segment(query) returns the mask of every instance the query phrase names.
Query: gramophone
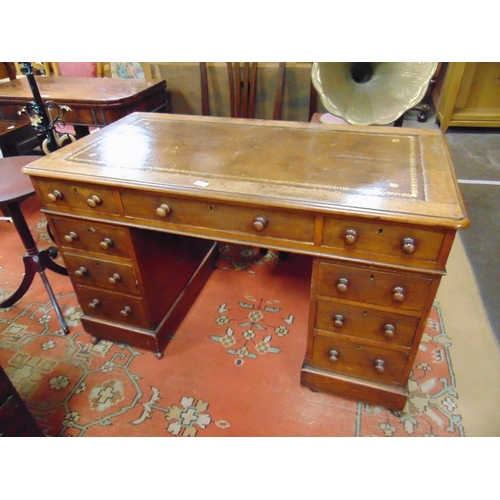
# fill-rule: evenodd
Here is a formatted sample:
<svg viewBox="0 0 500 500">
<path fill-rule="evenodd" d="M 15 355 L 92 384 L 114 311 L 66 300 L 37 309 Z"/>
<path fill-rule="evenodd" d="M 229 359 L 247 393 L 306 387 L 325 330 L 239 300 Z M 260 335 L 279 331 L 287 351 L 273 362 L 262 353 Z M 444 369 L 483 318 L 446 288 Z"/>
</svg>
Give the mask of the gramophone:
<svg viewBox="0 0 500 500">
<path fill-rule="evenodd" d="M 314 62 L 312 68 L 312 82 L 320 97 L 322 103 L 329 113 L 344 120 L 353 125 L 387 125 L 394 122 L 408 110 L 416 106 L 425 96 L 429 83 L 437 68 L 438 63 L 431 62 Z"/>
</svg>

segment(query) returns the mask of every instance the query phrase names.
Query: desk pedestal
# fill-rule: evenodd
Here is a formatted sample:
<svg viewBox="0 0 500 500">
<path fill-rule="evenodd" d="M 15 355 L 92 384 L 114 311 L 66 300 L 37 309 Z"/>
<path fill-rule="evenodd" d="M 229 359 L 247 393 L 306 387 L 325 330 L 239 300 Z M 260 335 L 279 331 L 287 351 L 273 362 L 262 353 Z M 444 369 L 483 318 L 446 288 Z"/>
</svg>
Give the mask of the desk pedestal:
<svg viewBox="0 0 500 500">
<path fill-rule="evenodd" d="M 131 227 L 116 226 L 96 221 L 76 219 L 49 215 L 48 219 L 66 265 L 83 312 L 81 320 L 86 332 L 92 335 L 94 344 L 101 339 L 120 342 L 153 351 L 161 359 L 165 347 L 200 292 L 215 266 L 217 255 L 217 246 L 214 242 L 168 233 L 147 231 Z"/>
<path fill-rule="evenodd" d="M 189 279 L 177 298 L 168 310 L 161 322 L 154 330 L 150 330 L 126 325 L 121 325 L 102 319 L 98 319 L 88 315 L 83 315 L 80 320 L 86 332 L 92 335 L 92 340 L 95 344 L 102 338 L 107 340 L 130 344 L 143 349 L 154 351 L 157 357 L 161 360 L 165 348 L 193 304 L 214 269 L 218 255 L 217 246 L 214 242 L 194 273 Z"/>
</svg>

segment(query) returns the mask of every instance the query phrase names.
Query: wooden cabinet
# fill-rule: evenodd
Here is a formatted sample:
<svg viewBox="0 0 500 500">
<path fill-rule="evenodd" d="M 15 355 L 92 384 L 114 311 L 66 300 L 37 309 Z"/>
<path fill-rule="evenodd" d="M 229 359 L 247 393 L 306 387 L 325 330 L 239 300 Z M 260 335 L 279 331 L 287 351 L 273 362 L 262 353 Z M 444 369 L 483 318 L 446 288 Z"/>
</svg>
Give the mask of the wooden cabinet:
<svg viewBox="0 0 500 500">
<path fill-rule="evenodd" d="M 213 240 L 252 245 L 310 255 L 313 259 L 307 348 L 300 379 L 307 387 L 401 410 L 406 404 L 408 379 L 456 231 L 469 225 L 443 136 L 436 130 L 371 127 L 347 128 L 320 124 L 149 114 L 139 112 L 25 167 L 32 180 L 58 244 L 84 313 L 81 323 L 93 337 L 119 341 L 152 350 L 160 357 L 171 335 L 210 274 L 215 257 Z"/>
<path fill-rule="evenodd" d="M 443 63 L 432 96 L 433 104 L 436 110 L 436 117 L 439 122 L 441 130 L 445 132 L 450 126 L 471 127 L 500 127 L 500 62 L 453 62 L 451 63 Z"/>
</svg>

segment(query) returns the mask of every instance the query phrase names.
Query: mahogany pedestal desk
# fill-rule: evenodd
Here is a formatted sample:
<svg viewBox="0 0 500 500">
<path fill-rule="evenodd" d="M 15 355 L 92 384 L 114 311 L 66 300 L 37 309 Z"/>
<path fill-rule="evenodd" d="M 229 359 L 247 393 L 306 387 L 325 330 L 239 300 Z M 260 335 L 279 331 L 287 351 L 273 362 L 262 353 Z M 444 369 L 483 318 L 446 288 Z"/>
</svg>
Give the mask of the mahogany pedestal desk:
<svg viewBox="0 0 500 500">
<path fill-rule="evenodd" d="M 23 171 L 31 176 L 83 309 L 82 324 L 92 337 L 127 343 L 154 351 L 159 357 L 211 273 L 216 257 L 216 240 L 310 255 L 313 259 L 307 348 L 300 381 L 309 388 L 402 410 L 407 398 L 407 382 L 456 231 L 469 225 L 444 137 L 438 130 L 350 127 L 321 124 L 134 113 L 101 130 L 28 165 Z"/>
</svg>

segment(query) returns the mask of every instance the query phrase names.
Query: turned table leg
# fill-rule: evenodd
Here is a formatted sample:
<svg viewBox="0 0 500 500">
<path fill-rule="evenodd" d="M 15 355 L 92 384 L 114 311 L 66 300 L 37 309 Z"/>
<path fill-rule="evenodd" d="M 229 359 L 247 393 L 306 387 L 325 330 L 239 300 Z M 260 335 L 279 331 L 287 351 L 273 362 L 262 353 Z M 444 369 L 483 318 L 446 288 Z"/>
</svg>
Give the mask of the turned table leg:
<svg viewBox="0 0 500 500">
<path fill-rule="evenodd" d="M 33 280 L 36 273 L 39 273 L 45 288 L 53 305 L 55 311 L 64 333 L 67 334 L 69 330 L 46 275 L 44 269 L 48 269 L 62 275 L 68 275 L 67 270 L 53 261 L 45 251 L 38 249 L 20 208 L 17 202 L 3 204 L 3 208 L 12 219 L 12 220 L 27 252 L 23 258 L 25 272 L 23 280 L 17 290 L 7 299 L 0 303 L 0 308 L 10 307 L 23 297 L 28 290 Z"/>
</svg>

